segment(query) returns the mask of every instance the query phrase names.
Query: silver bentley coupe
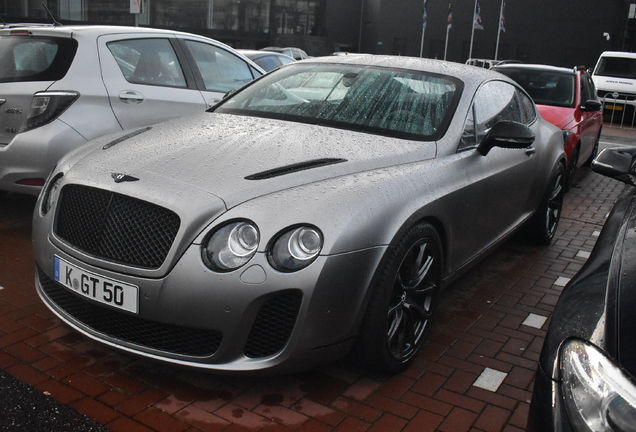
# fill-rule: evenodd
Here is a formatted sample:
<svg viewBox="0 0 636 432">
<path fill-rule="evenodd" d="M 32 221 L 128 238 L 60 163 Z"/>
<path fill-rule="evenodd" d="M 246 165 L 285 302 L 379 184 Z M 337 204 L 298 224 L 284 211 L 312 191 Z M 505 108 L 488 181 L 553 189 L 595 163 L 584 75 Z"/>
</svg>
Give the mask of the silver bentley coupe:
<svg viewBox="0 0 636 432">
<path fill-rule="evenodd" d="M 534 242 L 546 244 L 554 237 L 563 203 L 565 155 L 562 131 L 542 119 L 524 90 L 502 74 L 459 64 L 417 58 L 352 55 L 309 59 L 281 67 L 229 95 L 207 112 L 94 140 L 61 159 L 47 181 L 35 207 L 33 229 L 37 291 L 46 305 L 74 330 L 118 349 L 157 360 L 218 371 L 286 373 L 355 353 L 367 370 L 390 374 L 404 369 L 416 358 L 431 328 L 442 288 L 522 226 Z"/>
</svg>

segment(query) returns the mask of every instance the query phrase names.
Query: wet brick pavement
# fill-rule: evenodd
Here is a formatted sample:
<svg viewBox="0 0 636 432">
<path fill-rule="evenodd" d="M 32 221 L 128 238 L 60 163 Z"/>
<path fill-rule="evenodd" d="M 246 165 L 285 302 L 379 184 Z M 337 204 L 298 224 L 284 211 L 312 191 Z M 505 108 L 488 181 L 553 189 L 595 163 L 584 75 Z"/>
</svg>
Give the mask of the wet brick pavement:
<svg viewBox="0 0 636 432">
<path fill-rule="evenodd" d="M 529 246 L 521 236 L 513 238 L 458 281 L 444 291 L 438 317 L 428 344 L 412 367 L 398 376 L 383 378 L 367 376 L 346 360 L 310 371 L 287 376 L 259 378 L 221 376 L 173 367 L 119 353 L 80 335 L 61 323 L 42 303 L 35 292 L 30 235 L 30 220 L 34 198 L 0 194 L 0 369 L 35 390 L 36 395 L 84 415 L 113 432 L 276 431 L 362 431 L 519 432 L 525 429 L 534 373 L 550 314 L 565 283 L 580 269 L 592 249 L 606 217 L 624 184 L 602 177 L 586 168 L 578 172 L 576 184 L 566 197 L 563 215 L 556 240 L 548 247 Z M 636 133 L 627 133 L 617 139 L 627 144 Z M 0 430 L 23 430 L 12 429 L 0 420 Z M 71 427 L 47 430 L 77 430 Z"/>
</svg>

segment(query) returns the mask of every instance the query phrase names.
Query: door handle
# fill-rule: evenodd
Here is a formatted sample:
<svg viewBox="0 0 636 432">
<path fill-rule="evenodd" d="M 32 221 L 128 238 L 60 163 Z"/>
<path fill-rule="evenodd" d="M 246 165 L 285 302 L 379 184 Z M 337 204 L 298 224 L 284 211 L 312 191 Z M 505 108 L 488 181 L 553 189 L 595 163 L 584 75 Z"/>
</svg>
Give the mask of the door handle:
<svg viewBox="0 0 636 432">
<path fill-rule="evenodd" d="M 526 148 L 525 151 L 526 155 L 530 156 L 536 153 L 536 148 L 535 148 L 531 146 L 531 147 Z"/>
<path fill-rule="evenodd" d="M 130 90 L 126 90 L 128 91 L 121 91 L 119 94 L 119 98 L 122 102 L 132 104 L 140 104 L 144 101 L 144 97 L 141 93 L 134 91 Z"/>
</svg>

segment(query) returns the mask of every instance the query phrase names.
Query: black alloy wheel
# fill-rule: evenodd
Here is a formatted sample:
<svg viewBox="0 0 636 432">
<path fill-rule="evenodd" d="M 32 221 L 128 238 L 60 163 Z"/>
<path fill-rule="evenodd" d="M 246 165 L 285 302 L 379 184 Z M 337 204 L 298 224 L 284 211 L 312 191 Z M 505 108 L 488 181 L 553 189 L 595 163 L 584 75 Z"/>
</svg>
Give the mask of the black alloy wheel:
<svg viewBox="0 0 636 432">
<path fill-rule="evenodd" d="M 442 268 L 442 249 L 438 234 L 430 224 L 421 223 L 411 228 L 394 247 L 388 250 L 389 256 L 381 272 L 379 283 L 375 285 L 358 341 L 358 355 L 368 369 L 375 372 L 394 374 L 408 367 L 421 349 L 431 328 L 440 291 Z"/>
<path fill-rule="evenodd" d="M 565 192 L 565 169 L 562 163 L 558 163 L 555 169 L 543 200 L 537 212 L 531 221 L 530 228 L 530 234 L 535 242 L 542 245 L 550 244 L 556 233 L 562 210 Z"/>
</svg>

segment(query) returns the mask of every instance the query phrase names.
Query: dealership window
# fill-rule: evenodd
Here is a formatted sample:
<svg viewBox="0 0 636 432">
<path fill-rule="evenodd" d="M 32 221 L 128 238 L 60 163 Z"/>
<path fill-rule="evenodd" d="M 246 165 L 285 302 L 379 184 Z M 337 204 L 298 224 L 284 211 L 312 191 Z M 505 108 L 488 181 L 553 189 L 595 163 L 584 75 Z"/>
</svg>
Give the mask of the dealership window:
<svg viewBox="0 0 636 432">
<path fill-rule="evenodd" d="M 321 9 L 323 2 L 318 0 L 277 0 L 275 5 L 274 16 L 274 21 L 277 27 L 276 32 L 280 34 L 291 34 L 314 35 L 318 34 L 318 28 L 320 23 Z"/>
<path fill-rule="evenodd" d="M 142 0 L 142 12 L 136 17 L 139 25 L 168 27 L 188 31 L 199 29 L 206 29 L 258 33 L 268 33 L 272 31 L 283 34 L 318 35 L 323 24 L 322 20 L 325 0 L 146 0 Z M 60 19 L 105 24 L 133 25 L 135 18 L 130 12 L 130 0 L 44 0 L 53 14 Z M 8 9 L 9 14 L 22 15 L 26 12 L 27 17 L 46 19 L 47 15 L 41 0 L 21 0 L 22 6 L 19 11 L 13 9 L 14 0 L 0 0 L 0 8 Z"/>
</svg>

